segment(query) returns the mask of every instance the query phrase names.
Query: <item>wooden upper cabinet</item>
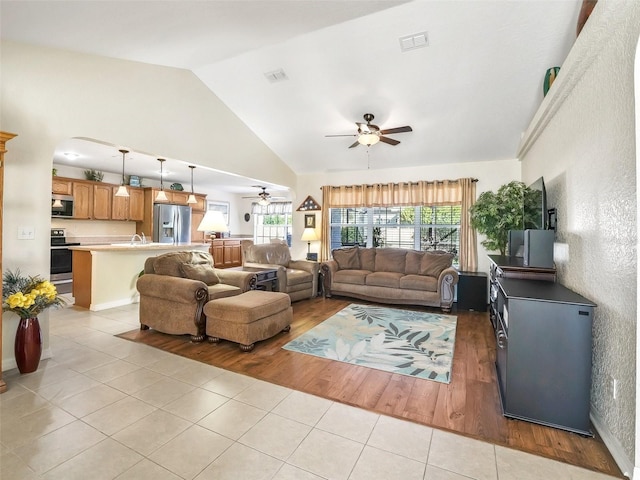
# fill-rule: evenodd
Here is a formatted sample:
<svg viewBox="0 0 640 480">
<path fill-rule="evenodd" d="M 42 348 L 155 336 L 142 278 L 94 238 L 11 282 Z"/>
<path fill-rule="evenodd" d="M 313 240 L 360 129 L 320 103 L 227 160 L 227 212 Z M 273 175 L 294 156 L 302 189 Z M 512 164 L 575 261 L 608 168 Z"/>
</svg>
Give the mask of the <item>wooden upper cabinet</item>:
<svg viewBox="0 0 640 480">
<path fill-rule="evenodd" d="M 193 204 L 191 205 L 193 211 L 203 212 L 203 213 L 207 211 L 207 206 L 206 195 L 196 194 L 195 193 L 195 197 L 198 202 L 199 203 Z"/>
<path fill-rule="evenodd" d="M 113 186 L 109 184 L 97 184 L 93 186 L 93 218 L 99 220 L 111 220 L 111 214 L 113 190 Z"/>
<path fill-rule="evenodd" d="M 144 192 L 142 188 L 131 187 L 129 190 L 130 195 L 129 200 L 129 205 L 128 220 L 139 221 L 144 221 Z"/>
<path fill-rule="evenodd" d="M 73 195 L 73 182 L 69 180 L 58 179 L 55 177 L 53 177 L 52 184 L 52 194 L 69 195 Z"/>
<path fill-rule="evenodd" d="M 79 182 L 73 182 L 74 211 L 73 218 L 86 219 L 92 218 L 93 210 L 93 188 L 91 184 Z"/>
<path fill-rule="evenodd" d="M 140 188 L 132 187 L 128 186 L 129 197 L 116 197 L 115 193 L 119 187 L 112 186 L 112 201 L 111 220 L 123 220 L 142 221 L 144 218 L 144 191 Z"/>
<path fill-rule="evenodd" d="M 171 203 L 181 205 L 187 205 L 187 201 L 188 199 L 189 193 L 182 191 L 172 191 L 171 194 L 170 198 L 172 199 Z"/>
</svg>

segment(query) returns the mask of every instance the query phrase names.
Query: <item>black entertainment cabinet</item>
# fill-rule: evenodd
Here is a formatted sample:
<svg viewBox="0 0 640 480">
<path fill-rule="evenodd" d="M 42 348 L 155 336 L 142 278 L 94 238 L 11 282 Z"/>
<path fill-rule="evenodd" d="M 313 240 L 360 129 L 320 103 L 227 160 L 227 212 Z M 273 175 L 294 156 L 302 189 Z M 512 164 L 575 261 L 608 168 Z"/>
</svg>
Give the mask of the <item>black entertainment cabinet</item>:
<svg viewBox="0 0 640 480">
<path fill-rule="evenodd" d="M 589 300 L 550 279 L 555 279 L 555 272 L 533 272 L 539 274 L 538 279 L 517 278 L 527 272 L 515 270 L 516 277 L 492 275 L 491 312 L 495 318 L 496 346 L 496 367 L 500 397 L 504 416 L 529 421 L 591 436 L 589 417 L 591 380 L 592 323 L 595 304 Z M 498 264 L 494 264 L 496 274 L 506 273 Z"/>
</svg>

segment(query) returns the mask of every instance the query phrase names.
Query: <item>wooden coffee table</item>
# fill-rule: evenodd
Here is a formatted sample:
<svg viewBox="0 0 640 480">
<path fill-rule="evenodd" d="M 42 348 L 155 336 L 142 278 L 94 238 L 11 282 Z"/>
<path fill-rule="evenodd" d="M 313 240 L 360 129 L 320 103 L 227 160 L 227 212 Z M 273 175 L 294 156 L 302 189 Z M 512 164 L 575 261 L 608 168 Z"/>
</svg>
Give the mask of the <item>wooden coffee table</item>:
<svg viewBox="0 0 640 480">
<path fill-rule="evenodd" d="M 240 267 L 233 267 L 229 270 L 237 270 L 254 273 L 256 274 L 256 289 L 265 290 L 269 290 L 274 292 L 278 292 L 278 284 L 277 269 L 269 268 L 247 267 L 242 266 Z"/>
</svg>

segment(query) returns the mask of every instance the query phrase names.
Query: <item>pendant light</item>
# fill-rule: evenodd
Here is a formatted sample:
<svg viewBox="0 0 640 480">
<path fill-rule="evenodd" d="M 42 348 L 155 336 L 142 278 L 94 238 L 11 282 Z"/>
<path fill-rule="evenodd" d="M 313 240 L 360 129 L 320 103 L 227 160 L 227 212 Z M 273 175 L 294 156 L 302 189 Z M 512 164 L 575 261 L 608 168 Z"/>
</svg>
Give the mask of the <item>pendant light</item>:
<svg viewBox="0 0 640 480">
<path fill-rule="evenodd" d="M 164 193 L 163 180 L 163 164 L 166 160 L 164 159 L 159 158 L 158 160 L 160 163 L 160 168 L 161 184 L 160 191 L 158 191 L 155 201 L 159 201 L 166 202 L 168 201 L 168 199 L 165 192 Z"/>
<path fill-rule="evenodd" d="M 125 155 L 130 152 L 125 149 L 120 149 L 119 152 L 121 152 L 123 157 L 122 164 L 122 177 L 121 184 L 115 193 L 115 196 L 120 197 L 130 197 L 125 183 Z"/>
<path fill-rule="evenodd" d="M 196 199 L 194 194 L 193 179 L 193 172 L 196 167 L 191 165 L 188 166 L 191 170 L 191 193 L 188 198 L 187 200 L 187 204 L 194 204 L 198 203 L 197 199 Z"/>
</svg>

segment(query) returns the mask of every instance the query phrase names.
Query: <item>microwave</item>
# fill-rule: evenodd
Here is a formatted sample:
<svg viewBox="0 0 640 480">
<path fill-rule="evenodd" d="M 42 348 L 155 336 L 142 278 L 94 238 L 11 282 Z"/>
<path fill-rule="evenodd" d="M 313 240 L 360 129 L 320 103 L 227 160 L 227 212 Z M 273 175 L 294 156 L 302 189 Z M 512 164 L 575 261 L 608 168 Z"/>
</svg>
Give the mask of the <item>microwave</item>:
<svg viewBox="0 0 640 480">
<path fill-rule="evenodd" d="M 73 203 L 73 197 L 66 195 L 52 195 L 51 208 L 51 217 L 73 217 L 74 206 Z"/>
</svg>

